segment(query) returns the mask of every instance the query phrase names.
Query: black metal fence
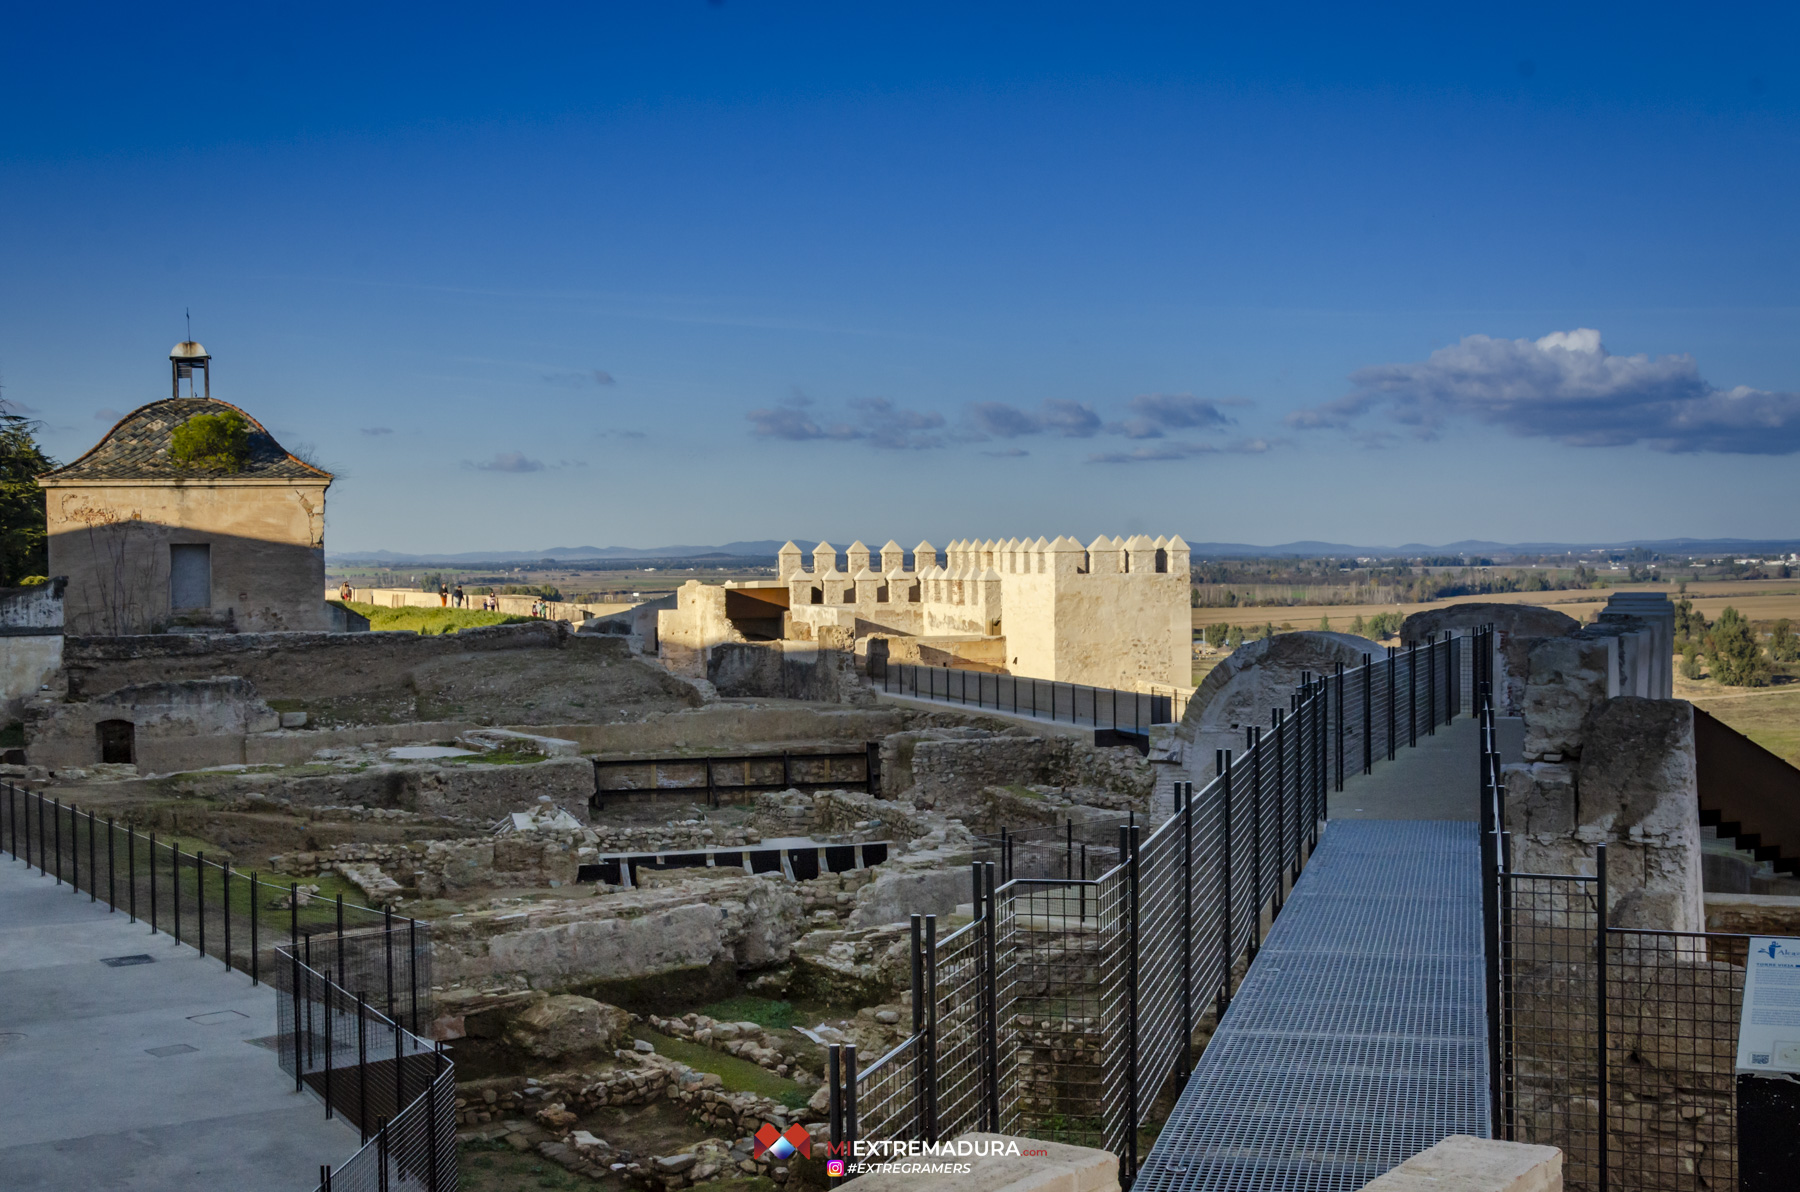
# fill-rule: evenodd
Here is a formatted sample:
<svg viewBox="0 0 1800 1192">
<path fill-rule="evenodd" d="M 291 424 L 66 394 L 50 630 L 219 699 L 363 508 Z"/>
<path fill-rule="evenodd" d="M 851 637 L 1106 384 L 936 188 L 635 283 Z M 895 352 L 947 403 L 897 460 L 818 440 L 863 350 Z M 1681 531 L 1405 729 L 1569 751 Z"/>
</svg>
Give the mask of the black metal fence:
<svg viewBox="0 0 1800 1192">
<path fill-rule="evenodd" d="M 401 1026 L 398 1005 L 385 1013 L 369 1001 L 369 990 L 381 990 L 378 942 L 370 936 L 321 935 L 308 963 L 289 943 L 276 949 L 282 989 L 278 1001 L 279 1058 L 282 1069 L 294 1078 L 296 1091 L 310 1090 L 324 1102 L 326 1117 L 341 1116 L 356 1125 L 363 1146 L 338 1168 L 321 1167 L 319 1192 L 387 1192 L 410 1188 L 428 1192 L 452 1192 L 457 1186 L 455 1070 L 442 1050 Z"/>
<path fill-rule="evenodd" d="M 170 938 L 278 990 L 283 1068 L 293 1074 L 299 1046 L 291 1019 L 301 1006 L 309 1022 L 338 1025 L 337 1056 L 358 1040 L 392 1071 L 367 1099 L 355 1094 L 353 1115 L 367 1136 L 377 1118 L 390 1118 L 387 1141 L 379 1146 L 405 1155 L 417 1103 L 429 1088 L 437 1091 L 450 1144 L 449 1166 L 436 1165 L 449 1182 L 367 1182 L 369 1189 L 417 1187 L 446 1192 L 454 1189 L 454 1086 L 449 1062 L 417 1039 L 415 1032 L 432 1018 L 430 924 L 334 899 L 315 898 L 297 882 L 275 883 L 187 847 L 181 838 L 142 831 L 8 782 L 0 785 L 0 848 L 69 890 Z M 339 1079 L 335 1097 L 310 1077 L 295 1087 L 312 1087 L 325 1098 L 327 1116 L 343 1111 L 351 1086 Z M 332 1179 L 345 1188 L 341 1172 L 376 1168 L 361 1152 Z M 329 1074 L 335 1066 L 325 1059 L 311 1071 Z M 320 1055 L 316 1041 L 305 1054 Z M 316 1008 L 335 1005 L 335 1015 Z"/>
<path fill-rule="evenodd" d="M 1178 690 L 1136 692 L 981 671 L 888 662 L 874 678 L 885 693 L 1034 716 L 1126 732 L 1145 733 L 1151 726 L 1179 721 L 1189 698 Z"/>
<path fill-rule="evenodd" d="M 939 939 L 934 916 L 913 919 L 912 1033 L 890 1052 L 860 1070 L 853 1046 L 836 1049 L 828 1072 L 833 1143 L 875 1138 L 934 1143 L 978 1128 L 1101 1147 L 1118 1154 L 1126 1184 L 1138 1169 L 1140 1137 L 1158 1093 L 1191 1071 L 1193 1034 L 1209 1013 L 1220 1013 L 1318 840 L 1330 790 L 1342 788 L 1346 770 L 1367 769 L 1446 724 L 1464 707 L 1472 659 L 1492 652 L 1486 633 L 1474 639 L 1440 639 L 1328 676 L 1308 676 L 1266 728 L 1247 728 L 1244 752 L 1220 751 L 1210 783 L 1178 783 L 1175 814 L 1146 835 L 1137 823 L 1120 824 L 1107 868 L 1092 879 L 1072 874 L 1075 852 L 1068 827 L 1027 833 L 1063 850 L 1064 876 L 1010 877 L 1018 836 L 995 842 L 998 858 L 973 867 L 974 920 Z M 895 664 L 893 683 L 913 680 Z"/>
<path fill-rule="evenodd" d="M 1515 867 L 1491 704 L 1483 691 L 1481 761 L 1490 1092 L 1495 1137 L 1559 1147 L 1564 1153 L 1564 1187 L 1582 1192 L 1730 1189 L 1739 1186 L 1734 1081 L 1736 1044 L 1749 936 L 1722 933 L 1663 931 L 1612 926 L 1618 903 L 1608 892 L 1608 847 L 1594 848 L 1591 874 L 1536 874 Z"/>
</svg>

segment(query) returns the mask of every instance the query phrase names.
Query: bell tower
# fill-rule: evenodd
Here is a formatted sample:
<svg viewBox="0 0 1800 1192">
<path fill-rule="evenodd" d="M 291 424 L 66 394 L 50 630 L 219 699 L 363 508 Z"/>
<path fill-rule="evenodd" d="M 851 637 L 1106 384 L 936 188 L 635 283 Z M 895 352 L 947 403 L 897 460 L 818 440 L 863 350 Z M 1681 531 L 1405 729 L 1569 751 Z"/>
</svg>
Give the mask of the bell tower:
<svg viewBox="0 0 1800 1192">
<path fill-rule="evenodd" d="M 201 396 L 210 397 L 210 356 L 199 342 L 187 340 L 175 345 L 170 354 L 171 367 L 172 397 L 180 397 L 180 380 L 187 379 L 190 384 L 189 397 Z M 194 374 L 197 369 L 203 376 L 203 383 L 199 393 L 195 392 Z"/>
</svg>

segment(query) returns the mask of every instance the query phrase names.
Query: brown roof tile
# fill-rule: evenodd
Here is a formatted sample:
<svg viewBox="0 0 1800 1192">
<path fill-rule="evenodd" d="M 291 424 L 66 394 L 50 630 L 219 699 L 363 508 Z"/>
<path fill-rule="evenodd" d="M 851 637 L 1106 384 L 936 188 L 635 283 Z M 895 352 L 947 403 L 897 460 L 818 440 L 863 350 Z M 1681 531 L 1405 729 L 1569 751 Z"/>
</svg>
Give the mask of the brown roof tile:
<svg viewBox="0 0 1800 1192">
<path fill-rule="evenodd" d="M 169 398 L 145 405 L 124 417 L 98 444 L 72 463 L 41 478 L 47 480 L 128 480 L 232 478 L 314 480 L 331 478 L 330 474 L 291 455 L 251 416 L 226 402 L 208 398 Z M 239 412 L 250 426 L 250 460 L 242 471 L 222 473 L 181 466 L 171 462 L 168 455 L 173 429 L 196 415 L 228 412 Z"/>
</svg>

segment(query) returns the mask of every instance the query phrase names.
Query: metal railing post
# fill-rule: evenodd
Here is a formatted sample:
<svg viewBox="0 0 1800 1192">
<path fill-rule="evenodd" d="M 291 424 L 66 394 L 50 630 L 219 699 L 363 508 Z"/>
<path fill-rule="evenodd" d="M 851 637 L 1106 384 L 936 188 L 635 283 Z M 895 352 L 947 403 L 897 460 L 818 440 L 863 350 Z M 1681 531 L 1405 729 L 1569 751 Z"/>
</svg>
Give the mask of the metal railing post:
<svg viewBox="0 0 1800 1192">
<path fill-rule="evenodd" d="M 1434 631 L 1427 639 L 1427 665 L 1428 719 L 1427 735 L 1435 736 L 1438 717 L 1438 689 L 1437 676 L 1439 652 L 1437 635 Z"/>
<path fill-rule="evenodd" d="M 841 1081 L 841 1044 L 827 1044 L 828 1131 L 829 1145 L 828 1154 L 835 1158 L 844 1157 L 843 1147 L 843 1107 Z"/>
<path fill-rule="evenodd" d="M 1609 1072 L 1607 985 L 1607 938 L 1608 920 L 1607 845 L 1596 846 L 1596 907 L 1595 952 L 1597 1096 L 1598 1129 L 1597 1133 L 1598 1185 L 1600 1192 L 1607 1192 L 1609 1185 Z"/>
<path fill-rule="evenodd" d="M 147 863 L 149 871 L 150 914 L 149 919 L 152 934 L 157 934 L 157 903 L 158 899 L 157 880 L 157 871 L 154 851 L 156 846 L 155 832 L 151 831 L 148 835 Z"/>
<path fill-rule="evenodd" d="M 1129 866 L 1128 871 L 1129 923 L 1127 985 L 1127 1014 L 1128 1030 L 1127 1053 L 1128 1128 L 1126 1140 L 1126 1154 L 1121 1159 L 1127 1166 L 1127 1176 L 1134 1176 L 1138 1167 L 1138 1137 L 1140 1110 L 1139 1065 L 1139 862 L 1137 825 L 1133 824 L 1122 830 L 1121 844 L 1128 847 Z"/>
<path fill-rule="evenodd" d="M 1409 683 L 1408 697 L 1409 705 L 1409 730 L 1408 743 L 1409 747 L 1416 747 L 1418 734 L 1417 697 L 1418 692 L 1417 675 L 1417 661 L 1418 651 L 1416 642 L 1408 642 L 1406 646 Z"/>
<path fill-rule="evenodd" d="M 984 982 L 986 993 L 984 1024 L 984 1060 L 986 1071 L 986 1117 L 989 1131 L 999 1132 L 997 969 L 996 965 L 997 927 L 996 867 L 993 862 L 984 863 L 986 890 L 986 901 Z"/>
<path fill-rule="evenodd" d="M 196 897 L 198 924 L 198 949 L 203 958 L 206 954 L 206 926 L 204 884 L 204 851 L 197 851 L 194 856 L 197 887 Z"/>
<path fill-rule="evenodd" d="M 1396 648 L 1389 646 L 1387 650 L 1387 761 L 1395 760 L 1397 744 L 1397 680 L 1398 654 Z"/>
<path fill-rule="evenodd" d="M 259 927 L 259 901 L 258 892 L 259 882 L 258 875 L 254 870 L 250 876 L 250 926 L 251 932 L 250 955 L 250 973 L 254 985 L 260 984 Z"/>
<path fill-rule="evenodd" d="M 87 812 L 88 825 L 88 866 L 90 903 L 97 901 L 97 876 L 98 872 L 95 861 L 96 852 L 95 839 L 95 831 L 96 821 L 94 813 L 91 809 Z"/>
<path fill-rule="evenodd" d="M 1182 963 L 1182 1045 L 1179 1059 L 1181 1076 L 1185 1079 L 1192 1071 L 1192 1038 L 1194 1026 L 1192 995 L 1192 883 L 1193 782 L 1184 784 L 1181 812 L 1182 820 Z"/>
<path fill-rule="evenodd" d="M 1230 1003 L 1233 942 L 1232 884 L 1232 772 L 1230 751 L 1221 751 L 1220 778 L 1221 783 L 1220 902 L 1222 917 L 1221 940 L 1221 984 L 1217 996 L 1216 1021 L 1222 1021 Z"/>
<path fill-rule="evenodd" d="M 231 910 L 230 895 L 231 872 L 229 861 L 221 866 L 222 880 L 223 955 L 222 959 L 227 970 L 232 968 Z"/>
<path fill-rule="evenodd" d="M 356 1029 L 357 1061 L 357 1121 L 361 1143 L 368 1142 L 367 1117 L 367 1037 L 364 993 L 359 990 L 355 996 L 355 1002 L 357 1018 Z"/>
<path fill-rule="evenodd" d="M 934 1142 L 938 1141 L 937 1106 L 937 1053 L 938 1031 L 937 968 L 937 927 L 935 915 L 925 915 L 924 920 L 924 942 L 925 1038 L 924 1045 L 925 1067 L 925 1115 L 924 1136 L 927 1141 Z"/>
<path fill-rule="evenodd" d="M 1334 789 L 1341 794 L 1344 788 L 1344 777 L 1345 711 L 1345 669 L 1341 660 L 1336 663 L 1335 682 L 1336 691 L 1335 778 Z"/>
<path fill-rule="evenodd" d="M 61 812 L 62 808 L 59 797 L 53 801 L 52 813 L 53 821 L 53 837 L 55 848 L 55 883 L 59 888 L 62 883 L 63 866 L 61 848 Z"/>
</svg>

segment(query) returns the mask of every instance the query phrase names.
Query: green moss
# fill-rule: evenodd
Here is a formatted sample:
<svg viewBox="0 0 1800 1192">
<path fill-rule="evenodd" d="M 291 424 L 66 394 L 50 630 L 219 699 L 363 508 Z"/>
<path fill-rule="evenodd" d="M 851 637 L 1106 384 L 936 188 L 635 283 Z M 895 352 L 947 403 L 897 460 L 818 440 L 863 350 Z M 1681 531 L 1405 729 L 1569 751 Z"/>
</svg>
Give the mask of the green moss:
<svg viewBox="0 0 1800 1192">
<path fill-rule="evenodd" d="M 684 1064 L 697 1071 L 717 1073 L 728 1092 L 749 1092 L 776 1100 L 792 1110 L 806 1106 L 808 1095 L 792 1080 L 781 1076 L 749 1061 L 714 1050 L 704 1045 L 668 1037 L 647 1028 L 639 1028 L 633 1035 L 651 1042 L 659 1054 Z"/>
<path fill-rule="evenodd" d="M 789 1029 L 795 1026 L 800 1016 L 792 1002 L 764 998 L 752 995 L 740 995 L 701 1008 L 697 1012 L 718 1020 L 734 1022 L 748 1021 L 766 1029 Z"/>
<path fill-rule="evenodd" d="M 23 748 L 26 743 L 23 723 L 19 721 L 14 721 L 0 728 L 0 748 Z"/>
</svg>

